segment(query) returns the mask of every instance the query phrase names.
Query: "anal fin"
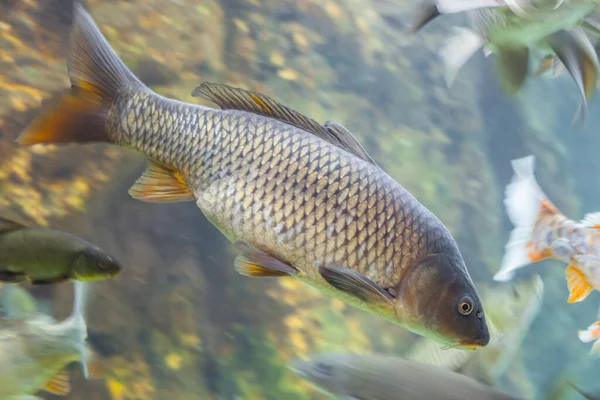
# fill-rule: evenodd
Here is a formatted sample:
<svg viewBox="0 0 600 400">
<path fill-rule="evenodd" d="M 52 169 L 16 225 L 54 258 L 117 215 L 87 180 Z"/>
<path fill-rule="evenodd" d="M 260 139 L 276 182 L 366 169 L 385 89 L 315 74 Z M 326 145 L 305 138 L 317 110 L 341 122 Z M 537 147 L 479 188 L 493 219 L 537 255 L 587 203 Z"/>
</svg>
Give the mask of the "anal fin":
<svg viewBox="0 0 600 400">
<path fill-rule="evenodd" d="M 570 265 L 566 270 L 566 277 L 570 294 L 568 301 L 570 303 L 579 302 L 584 300 L 592 291 L 593 287 L 587 280 L 583 272 L 580 271 L 576 266 Z"/>
<path fill-rule="evenodd" d="M 49 392 L 56 395 L 65 396 L 70 393 L 71 389 L 71 385 L 70 384 L 68 375 L 63 371 L 57 374 L 48 381 L 45 386 L 44 389 Z"/>
<path fill-rule="evenodd" d="M 283 262 L 243 242 L 236 242 L 235 247 L 239 254 L 235 260 L 235 270 L 242 275 L 253 277 L 275 277 L 295 275 L 298 271 L 294 268 Z"/>
<path fill-rule="evenodd" d="M 391 306 L 394 300 L 393 296 L 383 288 L 364 275 L 356 271 L 333 264 L 320 266 L 319 271 L 324 280 L 337 289 L 369 303 L 383 303 Z"/>
<path fill-rule="evenodd" d="M 143 174 L 129 190 L 129 194 L 136 199 L 147 202 L 172 202 L 191 201 L 195 199 L 194 195 L 187 186 L 180 173 L 151 160 L 150 160 L 147 168 Z"/>
</svg>

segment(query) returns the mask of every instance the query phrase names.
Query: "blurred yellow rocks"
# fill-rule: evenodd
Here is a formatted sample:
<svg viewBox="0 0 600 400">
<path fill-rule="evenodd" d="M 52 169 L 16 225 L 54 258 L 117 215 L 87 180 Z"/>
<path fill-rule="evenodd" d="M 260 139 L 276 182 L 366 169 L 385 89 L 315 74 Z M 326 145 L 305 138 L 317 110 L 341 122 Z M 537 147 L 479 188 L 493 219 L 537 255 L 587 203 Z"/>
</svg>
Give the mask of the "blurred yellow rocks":
<svg viewBox="0 0 600 400">
<path fill-rule="evenodd" d="M 291 68 L 286 68 L 277 72 L 277 75 L 281 78 L 285 80 L 292 81 L 296 81 L 298 78 L 298 72 L 295 70 Z"/>
<path fill-rule="evenodd" d="M 246 34 L 250 33 L 250 29 L 247 23 L 243 21 L 238 18 L 234 18 L 236 19 L 233 19 L 233 22 L 237 28 L 237 29 Z"/>
<path fill-rule="evenodd" d="M 109 378 L 106 383 L 108 388 L 108 390 L 113 400 L 125 400 L 126 388 L 124 384 L 115 379 L 111 378 Z"/>
<path fill-rule="evenodd" d="M 173 370 L 177 370 L 181 369 L 181 365 L 183 360 L 183 357 L 179 354 L 171 352 L 165 358 L 165 362 L 168 367 Z"/>
<path fill-rule="evenodd" d="M 309 50 L 310 44 L 305 34 L 304 34 L 300 32 L 294 32 L 292 37 L 297 46 L 303 51 L 305 51 Z"/>
<path fill-rule="evenodd" d="M 281 67 L 285 64 L 285 58 L 283 54 L 279 51 L 277 50 L 273 50 L 270 55 L 269 59 L 272 64 L 276 66 Z"/>
<path fill-rule="evenodd" d="M 326 1 L 324 6 L 325 10 L 329 16 L 335 19 L 338 19 L 342 17 L 343 13 L 343 11 L 339 4 L 338 4 L 334 1 Z"/>
</svg>

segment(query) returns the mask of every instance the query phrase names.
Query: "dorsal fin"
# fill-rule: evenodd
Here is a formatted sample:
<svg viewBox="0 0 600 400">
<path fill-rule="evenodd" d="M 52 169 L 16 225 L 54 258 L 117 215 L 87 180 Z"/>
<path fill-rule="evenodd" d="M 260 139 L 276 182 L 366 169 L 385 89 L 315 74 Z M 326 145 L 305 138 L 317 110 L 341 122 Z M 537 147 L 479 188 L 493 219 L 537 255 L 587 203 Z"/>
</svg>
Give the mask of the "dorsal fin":
<svg viewBox="0 0 600 400">
<path fill-rule="evenodd" d="M 339 124 L 330 121 L 324 126 L 294 110 L 275 101 L 267 96 L 257 93 L 225 85 L 205 82 L 192 91 L 192 97 L 201 97 L 215 103 L 222 109 L 229 109 L 250 112 L 282 121 L 311 133 L 347 151 L 368 162 L 375 164 L 370 156 L 348 130 Z"/>
<path fill-rule="evenodd" d="M 594 228 L 600 228 L 600 212 L 595 212 L 593 213 L 589 213 L 585 214 L 583 219 L 579 222 L 583 225 L 587 227 Z"/>
<path fill-rule="evenodd" d="M 364 160 L 376 165 L 375 161 L 373 160 L 360 143 L 352 134 L 349 130 L 340 124 L 334 121 L 327 121 L 324 125 L 325 129 L 329 132 L 333 139 L 336 140 L 335 144 Z"/>
<path fill-rule="evenodd" d="M 0 217 L 0 234 L 27 228 L 26 226 L 20 223 L 4 218 Z"/>
</svg>

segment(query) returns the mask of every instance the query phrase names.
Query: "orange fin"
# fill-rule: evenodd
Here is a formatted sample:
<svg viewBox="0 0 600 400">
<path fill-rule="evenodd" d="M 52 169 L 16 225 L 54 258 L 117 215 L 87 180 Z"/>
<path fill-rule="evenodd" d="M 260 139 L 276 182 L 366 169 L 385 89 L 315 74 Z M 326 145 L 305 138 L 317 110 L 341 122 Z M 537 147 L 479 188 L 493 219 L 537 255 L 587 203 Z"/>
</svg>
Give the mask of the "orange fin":
<svg viewBox="0 0 600 400">
<path fill-rule="evenodd" d="M 236 242 L 235 247 L 240 254 L 235 258 L 235 268 L 237 272 L 243 275 L 253 277 L 274 277 L 294 275 L 297 274 L 297 270 L 277 259 L 261 251 L 253 248 L 244 242 Z"/>
<path fill-rule="evenodd" d="M 568 301 L 570 303 L 579 302 L 584 300 L 593 290 L 593 286 L 589 284 L 584 274 L 577 268 L 571 265 L 566 270 L 566 277 L 570 294 Z"/>
<path fill-rule="evenodd" d="M 71 392 L 71 388 L 68 375 L 63 371 L 61 371 L 49 380 L 46 384 L 44 389 L 49 392 L 56 395 L 65 396 Z"/>
<path fill-rule="evenodd" d="M 147 202 L 172 202 L 191 201 L 196 198 L 188 188 L 180 173 L 174 170 L 168 168 L 153 161 L 149 161 L 148 167 L 142 175 L 130 189 L 129 194 L 136 199 Z"/>
<path fill-rule="evenodd" d="M 109 141 L 104 129 L 105 119 L 105 112 L 103 104 L 92 96 L 87 96 L 82 94 L 76 95 L 75 91 L 52 102 L 51 106 L 46 106 L 41 115 L 34 120 L 18 138 L 17 143 L 25 145 L 31 145 L 43 143 L 101 142 Z"/>
<path fill-rule="evenodd" d="M 129 70 L 112 49 L 92 19 L 79 3 L 74 6 L 67 67 L 71 84 L 71 91 L 57 100 L 54 106 L 46 110 L 29 125 L 16 141 L 22 144 L 81 142 L 108 142 L 109 138 L 105 129 L 107 111 L 122 88 L 132 84 L 143 85 Z"/>
</svg>

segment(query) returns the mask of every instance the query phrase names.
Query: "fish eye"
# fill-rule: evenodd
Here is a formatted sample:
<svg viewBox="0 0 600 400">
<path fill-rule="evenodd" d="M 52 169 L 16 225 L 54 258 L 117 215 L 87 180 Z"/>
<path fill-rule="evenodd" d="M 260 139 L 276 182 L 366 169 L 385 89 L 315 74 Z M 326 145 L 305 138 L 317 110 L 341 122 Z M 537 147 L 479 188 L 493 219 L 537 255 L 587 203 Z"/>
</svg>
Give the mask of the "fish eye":
<svg viewBox="0 0 600 400">
<path fill-rule="evenodd" d="M 320 362 L 321 363 L 317 363 L 316 368 L 319 373 L 325 375 L 330 376 L 332 373 L 332 366 L 328 364 Z"/>
<path fill-rule="evenodd" d="M 460 300 L 458 306 L 458 310 L 460 314 L 464 315 L 468 315 L 472 312 L 473 308 L 472 301 L 470 297 L 468 296 L 463 296 Z"/>
</svg>

